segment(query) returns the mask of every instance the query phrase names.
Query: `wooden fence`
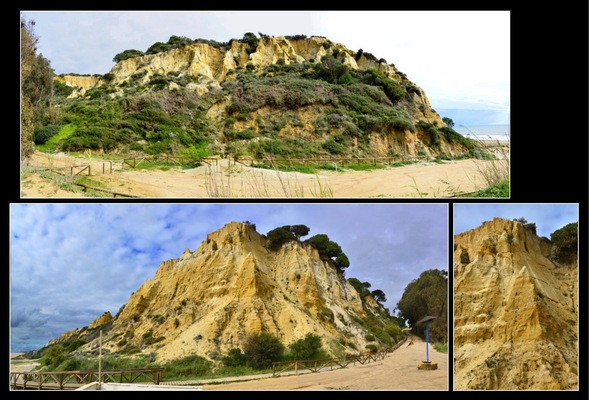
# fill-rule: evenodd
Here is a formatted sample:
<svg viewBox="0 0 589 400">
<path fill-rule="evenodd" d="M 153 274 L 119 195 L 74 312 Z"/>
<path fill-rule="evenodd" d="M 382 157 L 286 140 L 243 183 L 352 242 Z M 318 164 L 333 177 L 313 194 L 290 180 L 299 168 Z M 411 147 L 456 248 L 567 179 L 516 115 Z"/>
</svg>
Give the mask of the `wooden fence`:
<svg viewBox="0 0 589 400">
<path fill-rule="evenodd" d="M 186 161 L 184 157 L 176 156 L 163 155 L 159 156 L 146 156 L 123 159 L 122 165 L 124 168 L 126 164 L 127 165 L 133 168 L 136 168 L 143 163 L 148 162 L 161 162 L 170 163 L 181 164 Z M 209 165 L 218 164 L 218 158 L 210 157 L 204 157 L 197 160 Z"/>
<path fill-rule="evenodd" d="M 249 162 L 249 166 L 254 165 L 270 165 L 274 167 L 291 167 L 302 166 L 323 167 L 328 166 L 333 168 L 344 167 L 348 165 L 368 164 L 373 165 L 389 165 L 401 162 L 412 161 L 427 161 L 433 159 L 428 156 L 418 156 L 414 157 L 402 156 L 396 157 L 340 157 L 318 158 L 275 158 L 267 159 L 245 158 L 241 158 L 237 161 L 245 165 Z"/>
<path fill-rule="evenodd" d="M 33 371 L 25 372 L 10 372 L 10 389 L 15 390 L 74 390 L 83 385 L 94 382 L 133 383 L 142 378 L 148 382 L 153 384 L 160 385 L 163 368 L 147 368 L 143 369 L 114 370 L 100 371 L 75 371 L 53 372 L 37 372 Z"/>
<path fill-rule="evenodd" d="M 312 372 L 319 372 L 323 370 L 330 370 L 344 368 L 353 363 L 359 362 L 358 363 L 363 364 L 384 359 L 389 351 L 382 351 L 375 353 L 360 354 L 354 355 L 347 355 L 341 358 L 333 358 L 314 360 L 301 360 L 281 362 L 272 362 L 273 376 L 279 376 L 281 372 L 294 370 L 296 374 L 301 370 L 308 370 Z"/>
<path fill-rule="evenodd" d="M 74 185 L 82 187 L 82 191 L 86 193 L 89 190 L 93 191 L 97 191 L 111 194 L 114 198 L 118 197 L 135 198 L 140 198 L 140 196 L 138 196 L 116 192 L 101 188 L 90 186 L 84 184 L 78 183 L 73 183 Z"/>
</svg>

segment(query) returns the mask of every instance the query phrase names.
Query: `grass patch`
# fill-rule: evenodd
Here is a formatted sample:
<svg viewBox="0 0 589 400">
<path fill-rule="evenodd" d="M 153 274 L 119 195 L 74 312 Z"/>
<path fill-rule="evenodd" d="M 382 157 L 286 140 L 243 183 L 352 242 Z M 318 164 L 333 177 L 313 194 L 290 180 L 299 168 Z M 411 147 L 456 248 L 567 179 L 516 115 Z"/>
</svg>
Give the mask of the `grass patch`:
<svg viewBox="0 0 589 400">
<path fill-rule="evenodd" d="M 500 183 L 479 191 L 471 194 L 465 195 L 462 197 L 475 198 L 508 198 L 510 194 L 509 187 L 509 181 L 505 180 Z"/>
<path fill-rule="evenodd" d="M 83 176 L 77 179 L 76 179 L 75 183 L 81 184 L 83 185 L 90 186 L 103 189 L 108 189 L 107 186 L 100 182 L 92 179 L 85 176 Z"/>
<path fill-rule="evenodd" d="M 56 148 L 58 144 L 72 135 L 76 131 L 77 127 L 73 124 L 68 124 L 61 127 L 57 134 L 52 137 L 45 143 L 41 145 L 36 146 L 38 150 L 45 151 L 52 151 Z"/>
<path fill-rule="evenodd" d="M 434 343 L 433 346 L 434 349 L 439 352 L 446 353 L 448 352 L 448 344 L 446 343 Z"/>
<path fill-rule="evenodd" d="M 316 174 L 320 170 L 316 167 L 308 166 L 274 166 L 263 164 L 252 164 L 252 167 L 257 168 L 273 170 L 276 170 L 284 172 L 296 172 L 308 174 Z"/>
<path fill-rule="evenodd" d="M 377 164 L 364 163 L 360 164 L 350 164 L 345 166 L 345 169 L 348 169 L 356 171 L 367 171 L 381 169 L 387 168 L 387 165 L 381 164 Z"/>
<path fill-rule="evenodd" d="M 391 167 L 401 167 L 417 163 L 420 161 L 405 160 L 407 161 L 403 161 L 395 162 L 390 164 Z"/>
</svg>

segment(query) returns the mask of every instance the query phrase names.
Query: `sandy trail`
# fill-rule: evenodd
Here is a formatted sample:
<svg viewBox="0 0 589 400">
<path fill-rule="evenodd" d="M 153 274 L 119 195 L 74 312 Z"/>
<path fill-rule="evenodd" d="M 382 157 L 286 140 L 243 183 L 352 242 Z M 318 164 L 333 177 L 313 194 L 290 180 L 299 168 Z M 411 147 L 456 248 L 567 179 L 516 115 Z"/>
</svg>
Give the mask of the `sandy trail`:
<svg viewBox="0 0 589 400">
<path fill-rule="evenodd" d="M 478 191 L 488 186 L 485 177 L 491 171 L 500 168 L 508 169 L 508 160 L 456 160 L 439 163 L 423 162 L 402 167 L 393 167 L 369 171 L 322 171 L 317 174 L 308 174 L 259 169 L 231 163 L 223 158 L 215 163 L 191 169 L 172 168 L 168 170 L 151 169 L 145 170 L 123 167 L 121 162 L 113 162 L 112 166 L 101 160 L 90 160 L 83 157 L 74 157 L 62 154 L 47 154 L 36 152 L 29 162 L 29 166 L 37 168 L 64 168 L 65 173 L 71 173 L 72 167 L 83 164 L 91 164 L 91 179 L 99 182 L 111 191 L 143 198 L 440 198 Z M 37 174 L 25 174 L 21 179 L 21 198 L 67 197 L 83 197 L 83 195 L 64 191 L 49 182 L 43 182 Z"/>
<path fill-rule="evenodd" d="M 291 376 L 275 377 L 239 382 L 203 386 L 203 390 L 241 391 L 254 390 L 312 390 L 316 391 L 329 390 L 415 390 L 426 391 L 449 390 L 448 375 L 448 358 L 447 354 L 435 351 L 432 346 L 428 344 L 428 358 L 431 363 L 437 363 L 438 368 L 434 370 L 417 369 L 420 362 L 426 361 L 426 349 L 424 341 L 416 337 L 412 343 L 408 341 L 392 353 L 388 354 L 383 360 L 367 363 L 363 365 L 357 364 L 346 368 Z"/>
</svg>

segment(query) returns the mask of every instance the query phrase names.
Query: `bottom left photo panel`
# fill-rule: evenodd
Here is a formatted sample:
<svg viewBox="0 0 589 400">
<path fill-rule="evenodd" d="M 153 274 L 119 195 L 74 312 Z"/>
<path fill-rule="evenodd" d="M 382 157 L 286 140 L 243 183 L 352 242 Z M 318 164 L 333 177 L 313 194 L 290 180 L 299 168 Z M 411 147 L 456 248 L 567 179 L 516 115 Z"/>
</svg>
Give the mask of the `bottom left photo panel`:
<svg viewBox="0 0 589 400">
<path fill-rule="evenodd" d="M 450 232 L 448 204 L 348 203 L 13 203 L 9 213 L 9 246 L 10 390 L 388 390 L 449 391 L 449 290 L 448 277 Z"/>
</svg>

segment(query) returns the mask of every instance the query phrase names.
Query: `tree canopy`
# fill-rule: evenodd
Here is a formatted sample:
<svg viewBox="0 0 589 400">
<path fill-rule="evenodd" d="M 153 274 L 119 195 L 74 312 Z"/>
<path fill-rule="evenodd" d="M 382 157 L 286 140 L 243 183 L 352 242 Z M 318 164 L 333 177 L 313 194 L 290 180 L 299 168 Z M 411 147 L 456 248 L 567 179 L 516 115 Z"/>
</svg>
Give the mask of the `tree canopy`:
<svg viewBox="0 0 589 400">
<path fill-rule="evenodd" d="M 295 240 L 299 241 L 302 236 L 306 236 L 311 229 L 304 225 L 286 225 L 281 227 L 276 228 L 268 232 L 266 236 L 268 240 L 268 248 L 274 251 L 278 250 L 286 242 Z"/>
<path fill-rule="evenodd" d="M 418 279 L 411 281 L 405 289 L 402 298 L 397 304 L 397 308 L 402 318 L 408 321 L 414 333 L 424 336 L 426 326 L 416 325 L 418 321 L 427 316 L 435 316 L 438 318 L 430 324 L 429 333 L 433 340 L 444 342 L 447 341 L 447 313 L 448 287 L 447 270 L 430 269 L 422 272 Z"/>
<path fill-rule="evenodd" d="M 554 253 L 555 257 L 558 261 L 571 262 L 577 258 L 578 250 L 578 221 L 573 223 L 570 223 L 561 228 L 554 231 L 550 236 L 551 241 L 554 243 L 555 247 Z"/>
<path fill-rule="evenodd" d="M 53 71 L 50 66 L 50 62 L 44 58 L 42 54 L 37 54 L 37 47 L 39 38 L 34 31 L 35 24 L 34 20 L 26 21 L 21 16 L 21 41 L 20 45 L 21 79 L 21 131 L 19 132 L 21 140 L 21 159 L 26 159 L 30 157 L 34 150 L 34 132 L 36 128 L 44 123 L 43 119 L 49 106 L 49 101 L 52 95 L 53 85 Z"/>
<path fill-rule="evenodd" d="M 318 251 L 320 255 L 330 258 L 341 273 L 342 271 L 350 265 L 348 257 L 344 254 L 339 244 L 329 239 L 328 235 L 324 234 L 317 234 L 306 240 L 305 242 L 315 247 Z"/>
</svg>

